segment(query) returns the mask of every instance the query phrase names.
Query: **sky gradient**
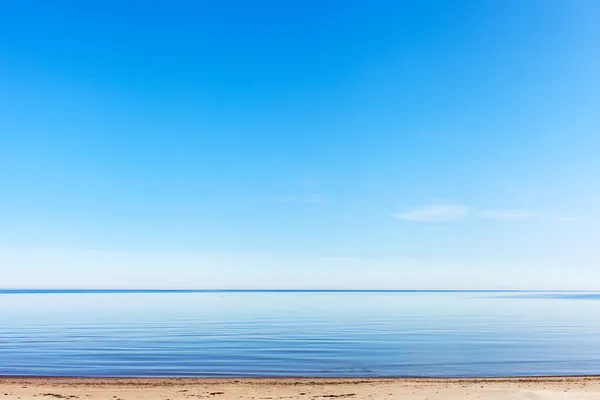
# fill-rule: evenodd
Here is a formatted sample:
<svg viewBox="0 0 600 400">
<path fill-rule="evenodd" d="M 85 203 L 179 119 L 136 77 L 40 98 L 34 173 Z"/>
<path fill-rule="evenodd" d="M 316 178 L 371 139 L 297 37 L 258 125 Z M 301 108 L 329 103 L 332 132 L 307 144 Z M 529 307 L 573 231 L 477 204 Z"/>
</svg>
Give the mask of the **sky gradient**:
<svg viewBox="0 0 600 400">
<path fill-rule="evenodd" d="M 0 10 L 0 288 L 372 288 L 397 289 L 599 288 L 600 272 L 600 2 L 588 0 L 426 1 L 196 1 L 98 2 L 25 0 L 1 2 Z"/>
</svg>

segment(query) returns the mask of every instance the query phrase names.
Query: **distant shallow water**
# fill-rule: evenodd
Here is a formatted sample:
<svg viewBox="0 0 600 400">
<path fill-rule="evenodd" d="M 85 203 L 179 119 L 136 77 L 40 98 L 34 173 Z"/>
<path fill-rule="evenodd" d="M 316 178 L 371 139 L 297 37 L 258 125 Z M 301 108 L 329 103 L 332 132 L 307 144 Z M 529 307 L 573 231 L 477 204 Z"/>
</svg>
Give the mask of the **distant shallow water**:
<svg viewBox="0 0 600 400">
<path fill-rule="evenodd" d="M 133 376 L 430 376 L 600 375 L 600 293 L 592 292 L 370 291 L 64 291 L 0 290 L 0 375 Z"/>
</svg>

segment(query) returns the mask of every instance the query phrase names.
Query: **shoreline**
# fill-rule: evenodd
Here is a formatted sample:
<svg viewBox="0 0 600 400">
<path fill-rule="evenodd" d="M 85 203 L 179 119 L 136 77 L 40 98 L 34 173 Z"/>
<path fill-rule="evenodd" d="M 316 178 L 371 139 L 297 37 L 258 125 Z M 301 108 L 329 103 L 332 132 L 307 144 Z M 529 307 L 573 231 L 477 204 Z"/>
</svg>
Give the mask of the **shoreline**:
<svg viewBox="0 0 600 400">
<path fill-rule="evenodd" d="M 600 374 L 595 375 L 533 375 L 511 376 L 437 376 L 433 377 L 421 376 L 333 376 L 329 377 L 315 376 L 198 376 L 101 376 L 53 375 L 0 375 L 0 382 L 8 380 L 57 380 L 72 381 L 79 380 L 83 381 L 106 380 L 137 381 L 232 381 L 309 381 L 313 380 L 320 381 L 441 381 L 509 381 L 534 380 L 546 381 L 567 379 L 600 380 Z"/>
<path fill-rule="evenodd" d="M 505 399 L 555 399 L 600 400 L 600 376 L 577 376 L 474 377 L 431 378 L 425 377 L 378 378 L 264 377 L 239 378 L 229 377 L 200 378 L 174 377 L 170 378 L 162 377 L 131 378 L 121 377 L 0 376 L 0 400 L 51 399 L 91 400 L 100 399 L 129 400 L 137 399 L 156 400 L 183 400 L 210 399 L 218 400 L 237 399 L 318 399 L 323 400 L 337 398 L 360 399 L 387 399 L 430 400 L 475 398 L 496 400 Z"/>
</svg>

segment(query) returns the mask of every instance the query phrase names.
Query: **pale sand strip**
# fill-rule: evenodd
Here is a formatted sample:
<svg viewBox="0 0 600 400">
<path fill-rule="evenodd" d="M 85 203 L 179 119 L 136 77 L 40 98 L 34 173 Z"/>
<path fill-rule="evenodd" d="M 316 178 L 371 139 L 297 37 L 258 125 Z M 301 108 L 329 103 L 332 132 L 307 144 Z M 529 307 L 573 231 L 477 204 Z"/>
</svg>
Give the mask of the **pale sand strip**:
<svg viewBox="0 0 600 400">
<path fill-rule="evenodd" d="M 133 399 L 162 400 L 185 400 L 208 399 L 214 400 L 241 399 L 267 400 L 286 399 L 318 400 L 391 399 L 463 400 L 468 399 L 548 399 L 561 400 L 600 399 L 600 377 L 497 378 L 493 379 L 329 379 L 308 378 L 242 379 L 220 379 L 104 378 L 62 378 L 0 377 L 0 400 L 26 399 L 47 400 L 61 399 L 102 400 L 128 400 Z"/>
</svg>

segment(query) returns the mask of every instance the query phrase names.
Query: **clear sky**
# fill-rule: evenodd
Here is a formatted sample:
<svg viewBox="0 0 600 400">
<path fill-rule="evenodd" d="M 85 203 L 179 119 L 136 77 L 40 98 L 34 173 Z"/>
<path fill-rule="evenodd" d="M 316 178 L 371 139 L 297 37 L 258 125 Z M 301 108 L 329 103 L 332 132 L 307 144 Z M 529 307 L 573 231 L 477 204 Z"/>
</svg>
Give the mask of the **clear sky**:
<svg viewBox="0 0 600 400">
<path fill-rule="evenodd" d="M 600 288 L 600 2 L 592 0 L 414 1 L 389 0 L 219 1 L 77 1 L 7 0 L 0 3 L 0 288 L 24 288 Z"/>
</svg>

